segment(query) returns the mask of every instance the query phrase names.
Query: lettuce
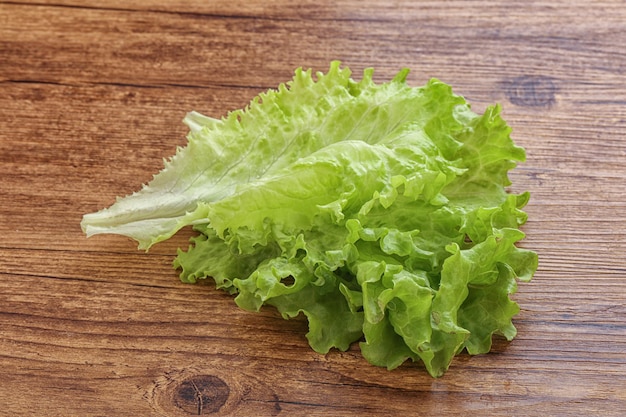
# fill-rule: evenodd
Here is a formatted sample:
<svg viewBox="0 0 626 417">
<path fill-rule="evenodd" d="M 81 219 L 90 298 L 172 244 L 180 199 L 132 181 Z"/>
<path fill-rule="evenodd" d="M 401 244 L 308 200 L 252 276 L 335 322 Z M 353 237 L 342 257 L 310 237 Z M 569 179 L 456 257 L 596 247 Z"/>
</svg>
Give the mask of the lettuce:
<svg viewBox="0 0 626 417">
<path fill-rule="evenodd" d="M 433 377 L 441 376 L 459 351 L 477 354 L 489 352 L 494 333 L 511 340 L 517 332 L 511 321 L 520 308 L 510 297 L 516 290 L 516 282 L 530 280 L 537 266 L 537 254 L 515 246 L 525 236 L 518 228 L 528 219 L 522 210 L 530 195 L 507 193 L 508 171 L 525 159 L 525 151 L 513 143 L 499 106 L 488 107 L 482 115 L 475 114 L 463 97 L 454 94 L 449 86 L 435 78 L 419 89 L 406 84 L 407 70 L 402 70 L 388 83 L 376 84 L 369 68 L 358 83 L 352 79 L 350 70 L 333 61 L 327 74 L 297 69 L 292 81 L 259 95 L 246 107 L 218 120 L 193 112 L 184 119 L 190 130 L 187 146 L 179 149 L 147 186 L 101 211 L 83 216 L 82 227 L 88 236 L 111 232 L 134 238 L 144 250 L 190 225 L 198 232 L 187 251 L 180 250 L 174 262 L 184 283 L 212 277 L 218 287 L 236 296 L 238 306 L 255 312 L 265 305 L 273 306 L 287 319 L 304 313 L 309 322 L 308 341 L 314 350 L 323 354 L 334 348 L 345 350 L 359 339 L 362 354 L 372 364 L 393 369 L 409 359 L 422 362 Z"/>
</svg>

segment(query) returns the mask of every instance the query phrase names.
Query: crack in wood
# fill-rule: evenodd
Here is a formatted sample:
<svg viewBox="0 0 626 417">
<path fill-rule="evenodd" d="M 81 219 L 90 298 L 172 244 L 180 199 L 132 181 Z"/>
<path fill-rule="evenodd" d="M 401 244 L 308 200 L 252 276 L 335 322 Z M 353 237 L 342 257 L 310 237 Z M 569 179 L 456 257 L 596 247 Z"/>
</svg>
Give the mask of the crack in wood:
<svg viewBox="0 0 626 417">
<path fill-rule="evenodd" d="M 156 89 L 175 88 L 206 89 L 218 88 L 233 89 L 246 89 L 267 90 L 274 87 L 259 85 L 248 85 L 221 83 L 215 83 L 202 85 L 198 84 L 170 83 L 156 84 L 124 83 L 126 82 L 107 82 L 99 81 L 70 83 L 62 81 L 29 79 L 7 79 L 0 80 L 0 84 L 33 84 L 48 85 L 64 87 L 73 87 L 106 86 L 129 88 Z"/>
<path fill-rule="evenodd" d="M 191 384 L 195 391 L 196 397 L 198 404 L 198 415 L 202 415 L 203 405 L 203 398 L 202 394 L 200 390 L 196 384 L 193 380 L 190 380 Z"/>
<path fill-rule="evenodd" d="M 177 407 L 189 414 L 194 414 L 199 415 L 216 413 L 220 411 L 230 396 L 230 388 L 222 379 L 213 375 L 195 375 L 184 380 L 175 388 L 173 400 Z"/>
<path fill-rule="evenodd" d="M 260 21 L 291 22 L 300 22 L 303 20 L 298 16 L 291 17 L 270 15 L 261 16 L 250 14 L 243 14 L 208 12 L 199 12 L 179 10 L 168 10 L 148 8 L 143 9 L 139 8 L 108 7 L 89 5 L 77 5 L 56 3 L 36 4 L 18 1 L 2 1 L 0 4 L 7 4 L 16 6 L 60 8 L 83 10 L 90 10 L 125 13 L 147 13 L 186 16 L 194 18 L 211 19 L 253 20 Z M 354 16 L 348 17 L 327 17 L 311 14 L 308 19 L 316 21 L 340 22 L 387 23 L 393 23 L 399 20 L 391 18 Z"/>
</svg>

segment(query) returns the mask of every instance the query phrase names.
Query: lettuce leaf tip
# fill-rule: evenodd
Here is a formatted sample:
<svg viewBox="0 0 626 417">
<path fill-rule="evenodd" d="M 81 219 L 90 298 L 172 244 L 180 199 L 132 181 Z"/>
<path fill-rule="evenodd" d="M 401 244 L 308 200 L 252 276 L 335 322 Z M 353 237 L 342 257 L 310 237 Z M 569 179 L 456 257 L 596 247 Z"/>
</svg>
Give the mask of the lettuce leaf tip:
<svg viewBox="0 0 626 417">
<path fill-rule="evenodd" d="M 434 78 L 422 87 L 407 86 L 408 69 L 400 71 L 389 83 L 375 83 L 371 68 L 364 71 L 361 81 L 352 80 L 350 70 L 333 61 L 326 74 L 297 69 L 292 80 L 254 98 L 245 109 L 234 111 L 218 120 L 191 111 L 184 120 L 190 129 L 187 145 L 165 162 L 165 168 L 138 192 L 116 201 L 111 207 L 84 216 L 81 226 L 88 236 L 107 232 L 135 238 L 142 250 L 166 239 L 187 225 L 198 231 L 187 250 L 179 250 L 174 263 L 183 282 L 193 283 L 206 278 L 214 279 L 216 286 L 234 295 L 238 306 L 255 312 L 265 305 L 274 306 L 286 319 L 304 314 L 309 322 L 308 341 L 314 350 L 323 354 L 334 348 L 345 350 L 359 340 L 362 354 L 370 363 L 392 369 L 409 359 L 422 362 L 432 377 L 442 376 L 456 354 L 465 350 L 471 355 L 489 352 L 494 333 L 511 340 L 517 333 L 511 319 L 520 309 L 510 297 L 516 290 L 517 281 L 529 281 L 537 268 L 537 253 L 515 246 L 524 236 L 519 227 L 528 219 L 523 209 L 530 195 L 507 193 L 508 172 L 526 158 L 524 149 L 514 144 L 499 105 L 488 107 L 482 115 L 475 114 L 463 97 L 453 93 L 450 86 Z"/>
</svg>

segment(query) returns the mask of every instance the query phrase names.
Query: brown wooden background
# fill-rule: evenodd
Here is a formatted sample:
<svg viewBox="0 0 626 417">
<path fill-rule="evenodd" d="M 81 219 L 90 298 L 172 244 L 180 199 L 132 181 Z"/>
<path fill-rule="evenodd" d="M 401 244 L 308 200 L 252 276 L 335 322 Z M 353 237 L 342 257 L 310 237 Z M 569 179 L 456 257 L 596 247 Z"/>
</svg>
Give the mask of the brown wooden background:
<svg viewBox="0 0 626 417">
<path fill-rule="evenodd" d="M 268 416 L 492 415 L 497 416 L 623 416 L 626 411 L 626 10 L 625 1 L 378 1 L 240 0 L 114 1 L 45 0 L 37 1 L 0 1 L 0 416 L 182 416 L 198 414 Z M 131 193 L 162 167 L 162 160 L 185 142 L 186 129 L 180 119 L 192 109 L 217 117 L 246 104 L 256 94 L 289 79 L 296 66 L 326 70 L 331 59 L 339 59 L 352 68 L 357 79 L 364 67 L 375 67 L 377 81 L 387 80 L 404 66 L 413 69 L 408 81 L 416 86 L 435 76 L 451 84 L 481 112 L 488 103 L 501 102 L 517 143 L 527 148 L 528 161 L 513 172 L 514 190 L 532 192 L 524 246 L 539 252 L 541 265 L 532 283 L 521 285 L 515 297 L 523 309 L 515 321 L 520 335 L 510 344 L 497 339 L 491 355 L 457 357 L 445 377 L 432 380 L 417 363 L 390 372 L 366 364 L 357 349 L 320 356 L 307 347 L 304 320 L 283 321 L 272 309 L 255 314 L 238 310 L 231 297 L 207 285 L 183 285 L 170 265 L 178 246 L 187 246 L 188 231 L 146 253 L 137 251 L 134 242 L 113 235 L 85 239 L 78 226 L 83 214 L 110 205 L 116 196 Z"/>
</svg>

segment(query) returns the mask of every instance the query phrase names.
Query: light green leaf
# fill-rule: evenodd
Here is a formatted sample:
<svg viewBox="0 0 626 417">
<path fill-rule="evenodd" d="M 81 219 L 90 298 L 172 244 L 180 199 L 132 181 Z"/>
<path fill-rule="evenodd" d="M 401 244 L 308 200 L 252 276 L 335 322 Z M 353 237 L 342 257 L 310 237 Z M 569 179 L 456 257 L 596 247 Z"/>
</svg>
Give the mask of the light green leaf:
<svg viewBox="0 0 626 417">
<path fill-rule="evenodd" d="M 82 226 L 87 235 L 115 233 L 135 238 L 144 249 L 175 234 L 182 227 L 193 226 L 197 233 L 187 251 L 180 251 L 174 263 L 184 283 L 212 277 L 218 287 L 236 296 L 236 303 L 245 310 L 257 311 L 265 305 L 273 306 L 287 319 L 303 314 L 309 321 L 308 341 L 315 352 L 327 353 L 332 347 L 344 350 L 359 340 L 363 356 L 373 364 L 393 369 L 408 359 L 422 361 L 431 376 L 442 376 L 457 353 L 465 349 L 472 355 L 489 351 L 493 333 L 512 339 L 516 332 L 511 320 L 520 308 L 509 297 L 516 289 L 516 281 L 529 281 L 537 268 L 537 254 L 515 246 L 525 235 L 518 229 L 528 220 L 523 210 L 530 194 L 507 194 L 508 172 L 526 158 L 524 150 L 513 143 L 499 106 L 489 106 L 483 115 L 474 114 L 463 97 L 454 94 L 449 86 L 435 79 L 418 88 L 406 85 L 407 70 L 402 70 L 389 83 L 375 84 L 372 69 L 365 70 L 361 82 L 352 80 L 350 70 L 333 61 L 327 74 L 297 69 L 292 81 L 257 96 L 245 109 L 235 111 L 218 120 L 192 111 L 184 120 L 190 129 L 188 144 L 167 161 L 163 170 L 139 191 L 98 212 L 84 215 Z"/>
</svg>

